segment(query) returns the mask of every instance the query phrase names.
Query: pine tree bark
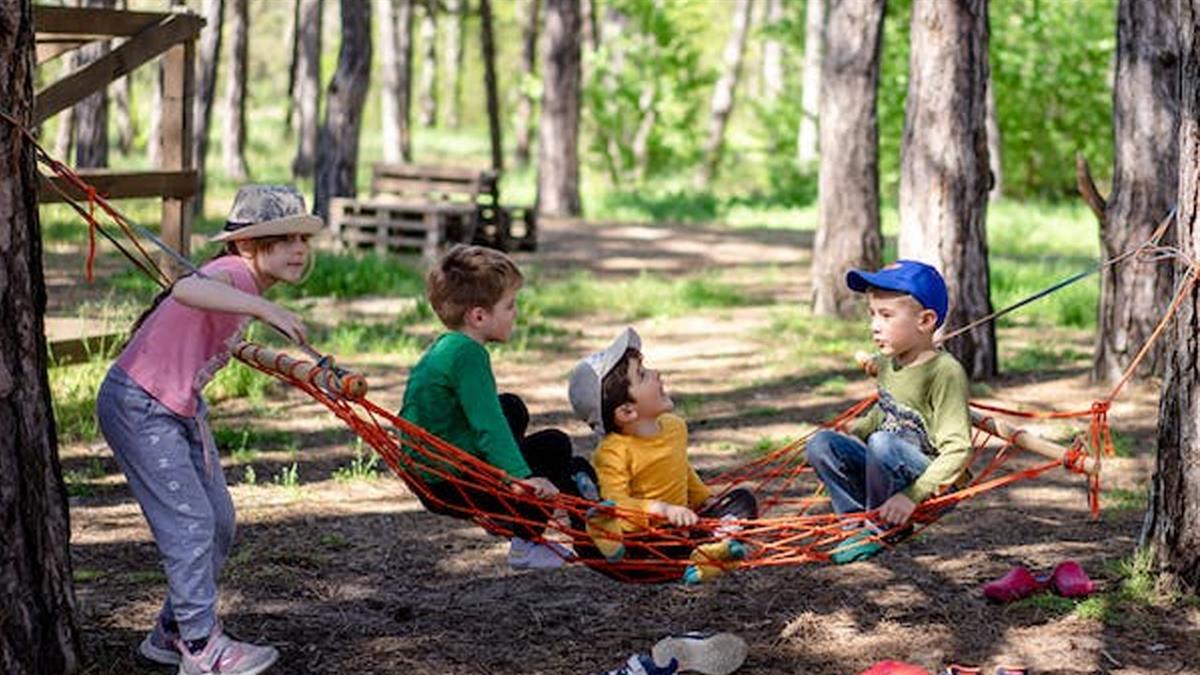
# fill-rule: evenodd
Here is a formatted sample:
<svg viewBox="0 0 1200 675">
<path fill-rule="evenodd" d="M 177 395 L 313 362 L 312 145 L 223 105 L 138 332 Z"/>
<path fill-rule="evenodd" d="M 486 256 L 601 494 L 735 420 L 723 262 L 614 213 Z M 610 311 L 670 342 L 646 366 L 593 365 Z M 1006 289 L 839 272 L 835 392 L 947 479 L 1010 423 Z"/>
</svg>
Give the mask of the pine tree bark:
<svg viewBox="0 0 1200 675">
<path fill-rule="evenodd" d="M 411 0 L 377 0 L 382 73 L 382 119 L 384 160 L 388 162 L 411 162 L 410 117 L 409 95 L 411 90 L 412 10 Z"/>
<path fill-rule="evenodd" d="M 696 181 L 698 186 L 708 186 L 717 173 L 722 153 L 725 131 L 734 106 L 736 91 L 741 74 L 746 42 L 753 4 L 752 0 L 736 0 L 732 8 L 732 28 L 724 49 L 722 74 L 715 87 L 712 99 L 708 134 L 702 163 Z"/>
<path fill-rule="evenodd" d="M 989 77 L 987 88 L 986 101 L 987 114 L 986 125 L 989 169 L 991 173 L 989 196 L 990 202 L 1002 198 L 1003 192 L 1002 138 L 998 120 L 994 91 L 994 78 Z"/>
<path fill-rule="evenodd" d="M 109 102 L 106 87 L 76 104 L 74 113 L 76 158 L 75 165 L 80 168 L 99 168 L 108 166 L 108 114 Z M 110 51 L 110 41 L 101 40 L 85 46 L 76 51 L 77 60 L 77 69 L 102 57 Z M 114 0 L 86 0 L 82 6 L 96 8 L 114 8 Z"/>
<path fill-rule="evenodd" d="M 498 173 L 504 168 L 502 134 L 500 120 L 500 106 L 496 70 L 496 65 L 492 10 L 490 0 L 479 0 L 479 8 L 481 32 L 481 49 L 484 66 L 484 80 L 492 162 L 492 169 Z"/>
<path fill-rule="evenodd" d="M 515 121 L 515 158 L 518 166 L 526 166 L 530 163 L 531 154 L 530 150 L 535 102 L 529 87 L 536 76 L 537 50 L 537 41 L 539 29 L 540 0 L 522 0 L 519 7 L 519 18 L 522 28 L 521 70 L 519 78 L 520 88 Z"/>
<path fill-rule="evenodd" d="M 1113 89 L 1115 159 L 1112 190 L 1101 224 L 1101 244 L 1105 258 L 1116 256 L 1145 242 L 1176 201 L 1179 147 L 1166 140 L 1177 138 L 1179 127 L 1180 61 L 1175 0 L 1121 0 L 1118 8 L 1116 74 Z M 1130 259 L 1102 270 L 1098 328 L 1092 376 L 1095 380 L 1116 380 L 1148 338 L 1162 314 L 1173 287 L 1169 266 Z M 1154 349 L 1139 369 L 1140 375 L 1162 374 L 1161 349 Z"/>
<path fill-rule="evenodd" d="M 330 198 L 341 196 L 352 197 L 356 195 L 356 178 L 362 114 L 369 85 L 372 48 L 370 24 L 370 0 L 341 0 L 342 43 L 339 51 L 338 64 L 326 94 L 326 117 L 320 131 L 317 157 L 314 212 L 328 218 Z"/>
<path fill-rule="evenodd" d="M 37 199 L 38 176 L 32 148 L 12 125 L 0 121 L 0 317 L 0 426 L 0 539 L 4 542 L 0 559 L 0 593 L 5 607 L 0 613 L 0 672 L 11 675 L 78 672 L 82 655 L 69 549 L 70 526 L 66 492 L 59 461 L 47 368 L 48 362 L 43 323 L 46 301 Z M 0 85 L 7 113 L 31 128 L 34 97 L 34 37 L 30 0 L 0 0 Z"/>
<path fill-rule="evenodd" d="M 877 98 L 885 0 L 829 0 L 825 48 L 822 62 L 820 102 L 820 147 L 835 148 L 836 152 L 820 153 L 818 225 L 813 254 L 813 273 L 814 312 L 819 315 L 849 317 L 859 314 L 862 303 L 846 286 L 845 275 L 849 268 L 877 268 L 880 262 L 882 246 L 879 205 Z"/>
<path fill-rule="evenodd" d="M 779 26 L 785 17 L 784 6 L 784 0 L 767 0 L 765 20 L 766 36 L 763 44 L 762 67 L 761 76 L 763 97 L 767 101 L 777 100 L 783 93 L 784 83 L 783 44 L 776 32 Z"/>
<path fill-rule="evenodd" d="M 1146 539 L 1167 588 L 1200 593 L 1200 284 L 1196 284 L 1200 270 L 1175 264 L 1173 279 L 1178 285 L 1190 280 L 1191 286 L 1170 328 L 1162 335 L 1166 365 L 1160 398 L 1157 445 L 1158 449 Z M 1179 119 L 1178 176 L 1179 209 L 1176 233 L 1178 246 L 1189 261 L 1200 259 L 1200 0 L 1185 0 L 1178 3 L 1177 38 L 1181 55 L 1182 95 Z"/>
<path fill-rule="evenodd" d="M 293 117 L 293 133 L 296 139 L 296 151 L 292 163 L 292 174 L 296 177 L 312 176 L 316 157 L 318 136 L 320 100 L 321 59 L 323 0 L 298 0 L 299 23 L 297 28 L 296 77 L 292 101 Z"/>
<path fill-rule="evenodd" d="M 195 97 L 193 103 L 193 160 L 198 176 L 198 191 L 193 205 L 195 214 L 203 214 L 206 179 L 206 162 L 208 147 L 208 134 L 214 99 L 217 73 L 220 57 L 224 8 L 224 0 L 204 0 L 203 13 L 206 24 L 202 30 L 195 59 Z"/>
<path fill-rule="evenodd" d="M 798 130 L 797 149 L 797 161 L 803 169 L 813 166 L 818 158 L 818 116 L 820 108 L 822 57 L 825 47 L 825 28 L 827 0 L 806 0 L 805 48 L 803 64 L 801 103 L 801 117 Z"/>
<path fill-rule="evenodd" d="M 230 43 L 228 76 L 226 80 L 225 113 L 225 126 L 223 138 L 223 161 L 226 175 L 238 182 L 247 180 L 248 172 L 245 160 L 245 107 L 248 60 L 248 0 L 229 0 L 228 8 L 230 19 Z"/>
<path fill-rule="evenodd" d="M 576 216 L 580 214 L 578 134 L 581 99 L 581 13 L 580 0 L 547 0 L 545 15 L 545 44 L 543 52 L 543 97 L 539 140 L 538 193 L 537 200 L 539 213 L 548 216 Z"/>
<path fill-rule="evenodd" d="M 427 128 L 435 127 L 437 123 L 438 103 L 438 80 L 437 35 L 437 0 L 427 0 L 421 3 L 422 15 L 420 31 L 423 54 L 420 82 L 420 123 Z"/>
<path fill-rule="evenodd" d="M 445 39 L 445 61 L 450 79 L 449 87 L 450 98 L 444 107 L 447 125 L 453 129 L 459 129 L 461 124 L 462 80 L 463 56 L 463 22 L 466 4 L 465 0 L 446 0 Z"/>
<path fill-rule="evenodd" d="M 899 257 L 920 260 L 938 267 L 947 281 L 950 309 L 943 328 L 953 329 L 991 312 L 986 234 L 986 206 L 989 183 L 986 123 L 986 90 L 988 78 L 988 25 L 987 0 L 956 0 L 913 4 L 910 69 L 901 160 Z M 989 379 L 998 372 L 994 323 L 988 322 L 946 343 L 973 379 Z"/>
<path fill-rule="evenodd" d="M 289 62 L 289 73 L 287 89 L 287 112 L 288 128 L 286 133 L 290 138 L 295 132 L 295 90 L 297 78 L 298 55 L 301 31 L 300 0 L 294 0 L 292 8 L 292 29 L 291 56 Z"/>
</svg>

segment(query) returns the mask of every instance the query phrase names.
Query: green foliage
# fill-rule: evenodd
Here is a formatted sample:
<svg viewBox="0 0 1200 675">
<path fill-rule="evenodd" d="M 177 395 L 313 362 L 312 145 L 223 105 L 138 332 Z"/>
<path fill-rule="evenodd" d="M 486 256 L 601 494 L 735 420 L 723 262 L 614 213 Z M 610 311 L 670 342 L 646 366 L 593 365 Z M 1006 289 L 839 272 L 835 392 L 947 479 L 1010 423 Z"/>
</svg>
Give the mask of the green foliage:
<svg viewBox="0 0 1200 675">
<path fill-rule="evenodd" d="M 369 451 L 364 452 L 362 439 L 357 437 L 355 446 L 354 457 L 347 466 L 336 468 L 333 475 L 334 480 L 338 482 L 365 481 L 376 480 L 379 476 L 379 456 Z"/>
<path fill-rule="evenodd" d="M 1134 490 L 1115 488 L 1104 491 L 1102 499 L 1106 510 L 1119 511 L 1145 511 L 1148 504 L 1148 496 L 1146 487 Z"/>
<path fill-rule="evenodd" d="M 99 437 L 99 431 L 95 416 L 96 395 L 110 364 L 108 360 L 100 358 L 77 364 L 53 367 L 48 370 L 57 435 L 60 442 L 92 441 Z"/>
<path fill-rule="evenodd" d="M 262 452 L 281 451 L 295 452 L 298 448 L 297 440 L 291 432 L 249 426 L 229 427 L 219 426 L 213 428 L 213 435 L 219 451 L 226 452 L 238 463 L 247 463 L 253 460 Z"/>
<path fill-rule="evenodd" d="M 298 464 L 294 461 L 290 466 L 282 468 L 272 479 L 274 485 L 292 490 L 298 489 L 300 484 L 298 472 Z"/>
<path fill-rule="evenodd" d="M 271 377 L 236 360 L 231 360 L 227 366 L 218 371 L 206 389 L 206 395 L 210 403 L 230 399 L 245 399 L 258 406 L 265 401 L 267 392 L 274 381 Z"/>
<path fill-rule="evenodd" d="M 634 278 L 602 282 L 589 272 L 579 272 L 563 280 L 542 282 L 533 280 L 522 290 L 520 298 L 521 323 L 531 319 L 552 319 L 594 314 L 610 315 L 629 321 L 660 316 L 679 316 L 695 310 L 710 308 L 725 308 L 761 304 L 769 301 L 748 295 L 737 287 L 706 275 L 672 278 L 645 272 Z"/>
<path fill-rule="evenodd" d="M 666 169 L 691 165 L 698 157 L 702 144 L 700 119 L 714 75 L 701 62 L 701 46 L 695 39 L 707 20 L 707 8 L 701 3 L 676 3 L 664 8 L 653 0 L 612 0 L 605 11 L 627 18 L 627 28 L 606 39 L 594 54 L 589 54 L 585 68 L 589 73 L 583 95 L 587 147 L 593 164 L 606 170 L 615 185 L 624 182 L 634 174 L 652 175 Z M 633 149 L 640 124 L 647 115 L 653 115 L 654 125 L 646 138 L 646 165 L 638 168 Z"/>
<path fill-rule="evenodd" d="M 1002 359 L 1001 369 L 1005 372 L 1024 373 L 1036 373 L 1059 370 L 1066 368 L 1085 366 L 1089 363 L 1090 356 L 1071 347 L 1060 347 L 1050 344 L 1034 343 L 1023 347 L 1013 356 Z"/>
<path fill-rule="evenodd" d="M 82 468 L 65 471 L 63 477 L 69 495 L 73 497 L 91 497 L 94 493 L 94 481 L 106 475 L 106 471 L 103 461 L 97 457 L 90 457 Z"/>
<path fill-rule="evenodd" d="M 424 288 L 423 275 L 418 269 L 400 257 L 372 254 L 358 256 L 347 254 L 317 251 L 311 273 L 300 283 L 295 285 L 285 284 L 278 286 L 278 297 L 291 299 L 317 297 L 352 298 L 366 296 L 392 296 L 409 297 L 422 295 Z"/>
</svg>

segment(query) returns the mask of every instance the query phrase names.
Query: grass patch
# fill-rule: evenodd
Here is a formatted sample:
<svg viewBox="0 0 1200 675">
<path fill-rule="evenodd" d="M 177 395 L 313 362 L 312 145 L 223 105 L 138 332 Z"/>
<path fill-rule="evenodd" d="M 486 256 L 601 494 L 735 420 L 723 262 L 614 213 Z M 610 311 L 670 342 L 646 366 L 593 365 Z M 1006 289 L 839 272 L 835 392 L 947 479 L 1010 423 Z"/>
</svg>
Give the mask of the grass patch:
<svg viewBox="0 0 1200 675">
<path fill-rule="evenodd" d="M 63 477 L 69 495 L 73 497 L 89 497 L 94 495 L 95 491 L 93 483 L 96 479 L 102 478 L 107 472 L 101 459 L 97 457 L 90 457 L 82 468 L 65 471 Z"/>
<path fill-rule="evenodd" d="M 790 443 L 792 439 L 786 437 L 766 436 L 762 436 L 757 439 L 754 444 L 741 450 L 745 453 L 755 457 L 766 455 Z"/>
<path fill-rule="evenodd" d="M 1050 345 L 1035 343 L 1021 347 L 1015 354 L 1002 359 L 1001 368 L 1003 372 L 1018 373 L 1032 373 L 1048 371 L 1055 371 L 1089 365 L 1091 356 L 1071 347 L 1057 347 Z"/>
<path fill-rule="evenodd" d="M 1144 488 L 1133 490 L 1116 488 L 1105 491 L 1103 496 L 1106 510 L 1119 511 L 1145 511 L 1148 505 L 1148 491 Z"/>
<path fill-rule="evenodd" d="M 852 357 L 857 350 L 873 350 L 869 341 L 870 329 L 864 320 L 847 320 L 815 316 L 805 307 L 778 312 L 773 316 L 767 328 L 760 333 L 760 338 L 784 350 L 784 357 L 791 364 L 790 371 L 817 369 L 830 360 L 845 364 L 845 368 L 857 368 Z M 844 377 L 841 382 L 844 389 L 845 383 Z"/>
<path fill-rule="evenodd" d="M 87 583 L 97 581 L 108 575 L 105 571 L 87 568 L 74 567 L 72 574 L 73 579 L 76 584 L 83 583 Z"/>
<path fill-rule="evenodd" d="M 843 376 L 837 375 L 825 380 L 815 387 L 815 392 L 822 395 L 833 396 L 840 396 L 844 394 L 848 385 L 848 380 Z"/>
<path fill-rule="evenodd" d="M 356 255 L 323 251 L 316 251 L 312 270 L 302 282 L 295 285 L 283 284 L 278 287 L 278 297 L 290 299 L 318 297 L 351 298 L 367 296 L 420 296 L 424 290 L 424 275 L 416 266 L 398 257 L 376 254 Z"/>
<path fill-rule="evenodd" d="M 95 415 L 96 396 L 100 385 L 110 365 L 108 359 L 95 359 L 82 363 L 53 367 L 48 370 L 57 435 L 60 443 L 81 441 L 89 442 L 99 438 L 99 430 Z"/>
<path fill-rule="evenodd" d="M 370 481 L 378 479 L 380 474 L 378 467 L 380 457 L 371 451 L 364 452 L 362 440 L 358 438 L 355 443 L 354 457 L 347 466 L 337 468 L 333 473 L 333 479 L 338 482 L 343 483 L 358 481 Z"/>
<path fill-rule="evenodd" d="M 280 430 L 263 429 L 258 427 L 244 426 L 240 427 L 217 427 L 213 429 L 213 436 L 219 450 L 230 456 L 238 463 L 243 464 L 252 461 L 262 452 L 279 450 L 294 452 L 298 450 L 298 442 L 292 433 Z"/>
<path fill-rule="evenodd" d="M 564 280 L 529 283 L 521 293 L 521 313 L 533 319 L 553 319 L 599 314 L 612 314 L 624 321 L 634 321 L 653 317 L 678 316 L 699 310 L 765 304 L 767 300 L 750 296 L 731 284 L 719 281 L 707 275 L 672 279 L 657 274 L 643 273 L 634 278 L 614 281 L 601 281 L 589 272 L 579 272 Z"/>
<path fill-rule="evenodd" d="M 227 366 L 218 371 L 205 390 L 206 399 L 213 402 L 229 399 L 245 399 L 256 405 L 261 405 L 265 402 L 267 393 L 274 382 L 273 378 L 232 358 Z"/>
</svg>

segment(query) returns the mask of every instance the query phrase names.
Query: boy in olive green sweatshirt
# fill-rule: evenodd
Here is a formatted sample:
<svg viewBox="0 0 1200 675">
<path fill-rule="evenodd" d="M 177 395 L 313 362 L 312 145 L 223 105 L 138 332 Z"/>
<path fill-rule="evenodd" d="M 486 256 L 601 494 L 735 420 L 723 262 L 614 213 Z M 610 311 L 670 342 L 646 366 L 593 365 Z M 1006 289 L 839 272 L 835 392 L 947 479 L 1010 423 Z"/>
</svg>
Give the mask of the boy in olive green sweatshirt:
<svg viewBox="0 0 1200 675">
<path fill-rule="evenodd" d="M 962 366 L 951 354 L 934 348 L 934 332 L 942 325 L 948 310 L 948 295 L 943 277 L 932 267 L 916 261 L 901 260 L 876 272 L 850 271 L 846 282 L 852 290 L 868 294 L 873 339 L 880 355 L 871 366 L 878 371 L 878 404 L 850 427 L 851 436 L 823 429 L 807 441 L 807 459 L 825 485 L 836 513 L 875 512 L 872 517 L 886 527 L 905 525 L 920 502 L 948 488 L 959 485 L 971 456 L 971 428 L 968 409 L 969 382 Z M 844 563 L 871 557 L 883 546 L 873 538 L 876 531 L 870 522 L 832 554 L 833 562 Z"/>
<path fill-rule="evenodd" d="M 594 476 L 585 458 L 574 457 L 571 439 L 559 429 L 549 429 L 526 435 L 530 415 L 519 396 L 498 393 L 485 344 L 509 340 L 517 312 L 516 296 L 524 281 L 521 273 L 509 256 L 489 248 L 453 246 L 429 273 L 426 284 L 428 301 L 448 331 L 437 338 L 411 371 L 406 386 L 401 417 L 510 475 L 512 492 L 550 500 L 561 491 L 578 495 L 576 472 Z M 454 468 L 431 463 L 427 457 L 414 456 L 422 465 L 423 490 L 416 490 L 420 501 L 432 512 L 467 519 L 483 519 L 513 535 L 508 561 L 514 568 L 546 568 L 559 566 L 574 553 L 558 544 L 536 544 L 552 514 L 552 508 L 492 492 L 445 476 Z"/>
</svg>

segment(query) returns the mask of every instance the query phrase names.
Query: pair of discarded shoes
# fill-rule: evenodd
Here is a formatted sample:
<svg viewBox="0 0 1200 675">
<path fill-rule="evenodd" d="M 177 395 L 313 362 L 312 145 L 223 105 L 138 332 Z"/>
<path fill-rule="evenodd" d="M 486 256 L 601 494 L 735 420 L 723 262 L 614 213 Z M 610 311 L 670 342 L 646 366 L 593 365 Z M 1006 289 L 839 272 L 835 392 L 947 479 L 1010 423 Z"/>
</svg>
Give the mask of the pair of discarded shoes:
<svg viewBox="0 0 1200 675">
<path fill-rule="evenodd" d="M 1095 589 L 1095 584 L 1076 561 L 1068 560 L 1058 564 L 1050 575 L 1036 576 L 1025 567 L 1018 565 L 1002 577 L 983 586 L 983 594 L 988 600 L 998 603 L 1006 603 L 1019 600 L 1041 591 L 1052 590 L 1060 596 L 1068 598 L 1084 597 L 1091 594 Z"/>
<path fill-rule="evenodd" d="M 748 655 L 748 646 L 743 639 L 733 633 L 716 633 L 694 632 L 666 637 L 654 645 L 651 654 L 635 654 L 620 668 L 599 675 L 673 675 L 677 673 L 692 672 L 704 675 L 729 675 L 741 667 Z"/>
</svg>

